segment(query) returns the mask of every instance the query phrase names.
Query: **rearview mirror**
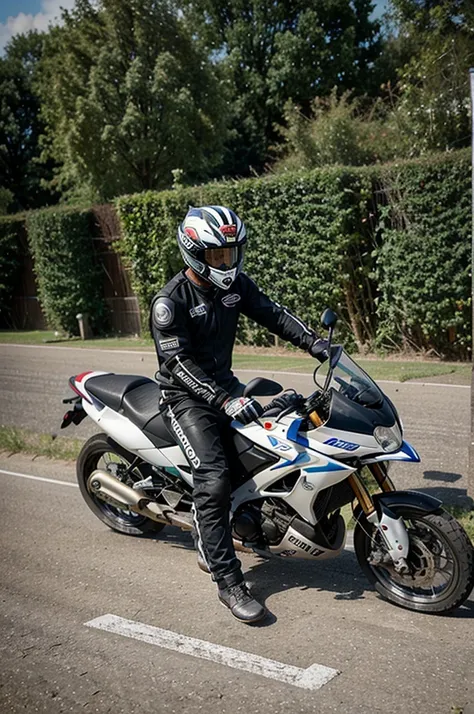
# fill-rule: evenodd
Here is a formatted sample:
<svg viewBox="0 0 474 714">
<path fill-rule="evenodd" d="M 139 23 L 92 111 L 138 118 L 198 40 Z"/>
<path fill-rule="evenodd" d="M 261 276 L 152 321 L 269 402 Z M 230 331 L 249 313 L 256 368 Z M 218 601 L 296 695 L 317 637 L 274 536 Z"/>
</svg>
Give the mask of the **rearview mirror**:
<svg viewBox="0 0 474 714">
<path fill-rule="evenodd" d="M 338 318 L 337 314 L 328 307 L 321 315 L 321 325 L 327 329 L 334 328 L 337 322 Z"/>
<path fill-rule="evenodd" d="M 282 385 L 272 380 L 260 377 L 256 377 L 249 382 L 244 389 L 243 396 L 247 397 L 252 396 L 273 396 L 279 394 L 283 389 Z"/>
</svg>

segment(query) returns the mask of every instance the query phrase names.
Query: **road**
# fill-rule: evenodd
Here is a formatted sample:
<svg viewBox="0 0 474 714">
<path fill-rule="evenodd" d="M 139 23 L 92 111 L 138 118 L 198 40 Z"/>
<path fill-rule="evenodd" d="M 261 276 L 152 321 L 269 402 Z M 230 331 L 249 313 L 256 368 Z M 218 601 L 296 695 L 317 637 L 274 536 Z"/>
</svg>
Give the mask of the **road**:
<svg viewBox="0 0 474 714">
<path fill-rule="evenodd" d="M 445 714 L 474 701 L 473 658 L 472 624 L 474 603 L 472 599 L 453 616 L 437 617 L 410 613 L 381 600 L 368 585 L 359 570 L 353 553 L 347 550 L 338 560 L 318 565 L 263 560 L 244 553 L 242 560 L 247 581 L 273 614 L 262 626 L 249 627 L 235 621 L 216 599 L 214 583 L 196 567 L 190 536 L 170 527 L 154 538 L 134 538 L 112 533 L 88 511 L 74 483 L 74 469 L 70 464 L 0 455 L 2 576 L 0 586 L 0 712 L 84 712 L 141 714 L 185 712 L 190 714 L 279 713 L 356 713 Z M 315 692 L 305 689 L 133 639 L 88 627 L 84 624 L 107 613 L 190 637 L 305 669 L 315 664 L 339 670 L 340 674 Z M 58 480 L 62 484 L 23 478 L 10 472 Z"/>
<path fill-rule="evenodd" d="M 60 400 L 72 394 L 68 386 L 68 378 L 89 369 L 153 376 L 157 366 L 155 354 L 148 352 L 120 352 L 109 350 L 47 346 L 22 346 L 0 345 L 0 424 L 13 425 L 47 433 L 57 433 L 65 409 Z M 451 385 L 444 387 L 429 384 L 401 383 L 383 383 L 383 389 L 396 405 L 405 425 L 405 437 L 419 452 L 422 459 L 421 464 L 397 464 L 392 468 L 398 488 L 419 488 L 439 497 L 457 503 L 465 503 L 466 499 L 470 413 L 470 388 Z M 311 375 L 268 374 L 278 380 L 286 387 L 293 387 L 305 394 L 312 392 L 313 386 Z M 72 426 L 66 431 L 67 435 L 85 438 L 95 432 L 96 427 L 90 420 L 86 420 L 78 427 Z M 243 381 L 249 381 L 255 374 L 247 372 L 237 372 Z"/>
</svg>

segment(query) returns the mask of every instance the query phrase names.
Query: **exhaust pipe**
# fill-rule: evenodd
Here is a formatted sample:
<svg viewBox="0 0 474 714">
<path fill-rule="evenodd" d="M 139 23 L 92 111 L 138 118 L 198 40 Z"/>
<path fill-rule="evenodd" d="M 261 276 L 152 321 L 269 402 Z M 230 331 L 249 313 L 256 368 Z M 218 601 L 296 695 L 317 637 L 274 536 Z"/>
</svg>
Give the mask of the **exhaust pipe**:
<svg viewBox="0 0 474 714">
<path fill-rule="evenodd" d="M 170 507 L 164 508 L 148 498 L 144 492 L 138 489 L 133 489 L 106 471 L 98 469 L 90 475 L 87 484 L 87 489 L 97 497 L 113 506 L 138 513 L 158 522 L 176 526 L 184 530 L 192 530 L 193 526 L 192 517 L 184 513 L 179 513 Z M 250 554 L 253 550 L 244 546 L 241 541 L 233 540 L 235 549 Z"/>
<path fill-rule="evenodd" d="M 155 521 L 170 524 L 171 522 L 169 515 L 173 514 L 173 509 L 169 509 L 165 510 L 155 502 L 149 499 L 143 491 L 133 489 L 116 478 L 106 471 L 102 470 L 95 470 L 89 477 L 87 485 L 89 491 L 97 497 L 113 506 L 138 513 Z"/>
</svg>

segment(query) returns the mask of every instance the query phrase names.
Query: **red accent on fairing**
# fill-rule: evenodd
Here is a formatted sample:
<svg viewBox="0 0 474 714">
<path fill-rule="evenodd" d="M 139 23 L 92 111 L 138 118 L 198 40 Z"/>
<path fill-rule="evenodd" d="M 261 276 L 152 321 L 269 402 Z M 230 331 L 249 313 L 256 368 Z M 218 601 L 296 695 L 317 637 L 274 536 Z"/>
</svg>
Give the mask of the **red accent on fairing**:
<svg viewBox="0 0 474 714">
<path fill-rule="evenodd" d="M 224 225 L 220 227 L 220 229 L 221 233 L 225 236 L 229 235 L 232 236 L 236 236 L 237 230 L 237 226 L 233 224 L 231 225 Z"/>
<path fill-rule="evenodd" d="M 192 239 L 196 241 L 200 240 L 199 239 L 198 235 L 195 229 L 190 227 L 186 227 L 185 230 L 186 235 L 190 237 Z"/>
<path fill-rule="evenodd" d="M 74 377 L 75 381 L 80 382 L 84 379 L 84 377 L 92 373 L 92 371 L 86 371 Z"/>
<path fill-rule="evenodd" d="M 264 424 L 264 428 L 267 430 L 271 429 L 273 425 L 271 422 L 265 422 Z"/>
</svg>

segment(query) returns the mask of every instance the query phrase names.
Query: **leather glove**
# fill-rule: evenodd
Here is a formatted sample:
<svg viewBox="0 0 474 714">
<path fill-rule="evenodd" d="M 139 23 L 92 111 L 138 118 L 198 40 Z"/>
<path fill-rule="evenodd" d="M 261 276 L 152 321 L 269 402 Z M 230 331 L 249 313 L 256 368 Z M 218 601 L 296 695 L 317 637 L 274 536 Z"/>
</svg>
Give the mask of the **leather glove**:
<svg viewBox="0 0 474 714">
<path fill-rule="evenodd" d="M 329 356 L 329 352 L 328 349 L 329 343 L 326 339 L 322 338 L 317 338 L 312 344 L 309 348 L 308 351 L 311 356 L 319 360 L 321 363 L 327 360 Z"/>
<path fill-rule="evenodd" d="M 227 416 L 240 422 L 245 425 L 259 418 L 263 413 L 263 408 L 261 404 L 253 398 L 243 397 L 239 397 L 237 398 L 230 398 L 223 404 L 223 408 Z"/>
<path fill-rule="evenodd" d="M 290 407 L 296 407 L 300 402 L 304 400 L 303 396 L 294 392 L 285 392 L 279 396 L 275 397 L 271 402 L 264 407 L 264 414 L 273 409 L 278 409 L 281 411 Z"/>
</svg>

